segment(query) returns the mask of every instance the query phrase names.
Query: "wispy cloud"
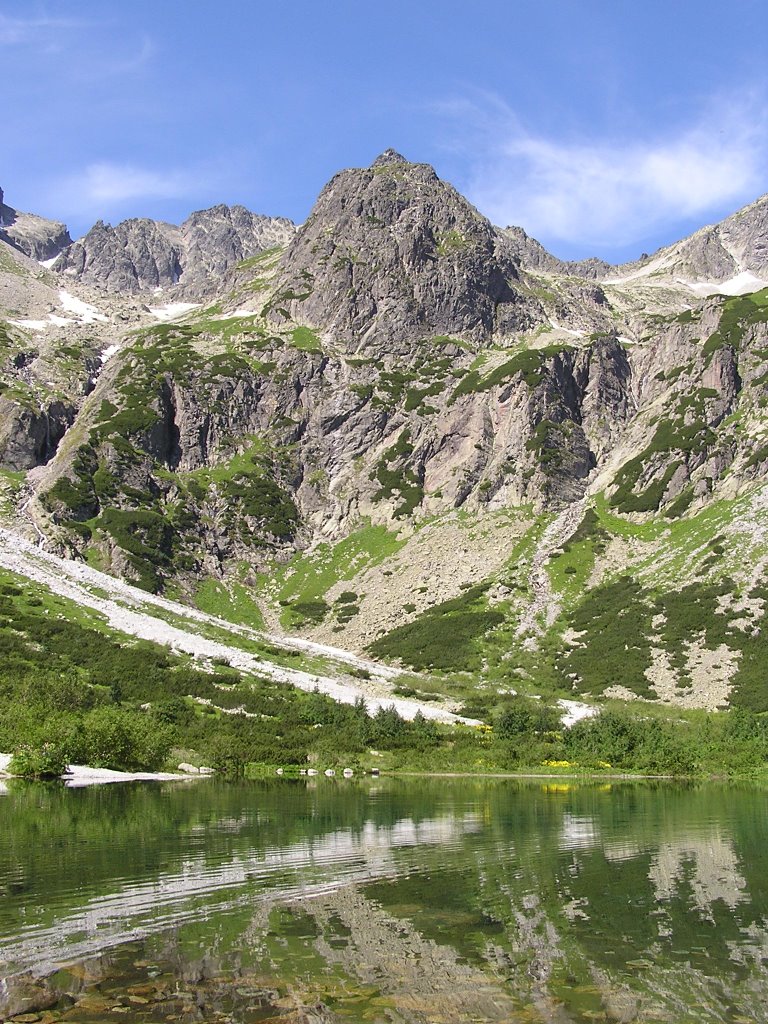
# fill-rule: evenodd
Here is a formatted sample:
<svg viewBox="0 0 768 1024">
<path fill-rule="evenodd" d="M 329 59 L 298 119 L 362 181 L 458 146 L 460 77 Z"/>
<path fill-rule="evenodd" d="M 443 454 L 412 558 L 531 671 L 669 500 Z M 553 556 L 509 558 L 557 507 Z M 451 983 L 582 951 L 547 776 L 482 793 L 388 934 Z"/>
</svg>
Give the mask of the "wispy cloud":
<svg viewBox="0 0 768 1024">
<path fill-rule="evenodd" d="M 152 215 L 151 210 L 164 203 L 179 204 L 190 209 L 211 199 L 220 200 L 239 172 L 237 159 L 231 155 L 228 159 L 220 158 L 181 167 L 150 167 L 133 164 L 106 161 L 94 162 L 78 172 L 46 179 L 45 188 L 48 208 L 59 211 L 57 215 L 76 227 L 101 219 L 114 222 L 125 217 Z"/>
<path fill-rule="evenodd" d="M 0 46 L 8 47 L 40 42 L 41 35 L 50 31 L 83 28 L 84 22 L 73 19 L 44 17 L 24 18 L 15 18 L 0 14 Z"/>
<path fill-rule="evenodd" d="M 470 170 L 467 190 L 474 203 L 496 223 L 520 225 L 535 236 L 597 246 L 623 246 L 648 237 L 663 225 L 694 217 L 705 218 L 709 212 L 756 197 L 768 187 L 765 169 L 768 150 L 768 122 L 756 95 L 745 95 L 736 100 L 718 99 L 696 122 L 677 132 L 639 140 L 607 139 L 564 141 L 539 135 L 525 128 L 512 109 L 496 99 L 453 104 L 443 110 L 459 120 L 471 137 Z"/>
<path fill-rule="evenodd" d="M 72 215 L 83 215 L 112 216 L 122 208 L 139 200 L 180 199 L 191 197 L 205 189 L 205 182 L 199 173 L 189 169 L 166 169 L 156 170 L 133 165 L 108 162 L 99 162 L 88 165 L 82 172 L 69 175 L 49 186 L 60 205 Z"/>
<path fill-rule="evenodd" d="M 132 54 L 122 59 L 115 59 L 107 66 L 107 70 L 114 74 L 127 74 L 135 72 L 146 66 L 156 54 L 157 50 L 156 44 L 150 37 L 145 35 L 142 39 L 138 49 Z"/>
<path fill-rule="evenodd" d="M 56 66 L 57 82 L 69 79 L 78 82 L 133 74 L 140 71 L 151 62 L 157 51 L 156 42 L 147 34 L 137 32 L 134 26 L 116 35 L 114 23 L 108 19 L 90 21 L 71 18 L 39 17 L 18 18 L 0 14 L 0 48 L 8 55 L 18 52 L 25 60 L 30 55 L 37 55 L 47 62 L 54 54 L 67 58 Z"/>
</svg>

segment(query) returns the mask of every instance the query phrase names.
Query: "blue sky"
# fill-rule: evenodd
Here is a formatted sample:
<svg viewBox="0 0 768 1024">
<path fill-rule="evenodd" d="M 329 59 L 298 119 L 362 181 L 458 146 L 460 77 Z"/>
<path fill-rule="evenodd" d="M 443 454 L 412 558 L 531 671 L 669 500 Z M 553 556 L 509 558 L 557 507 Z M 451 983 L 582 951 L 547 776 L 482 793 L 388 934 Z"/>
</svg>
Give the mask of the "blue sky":
<svg viewBox="0 0 768 1024">
<path fill-rule="evenodd" d="M 559 256 L 574 258 L 595 254 L 616 261 L 650 252 L 768 192 L 768 65 L 765 0 L 612 0 L 466 0 L 365 2 L 226 0 L 0 0 L 0 86 L 3 99 L 0 181 L 10 205 L 65 220 L 77 236 L 99 217 L 114 223 L 128 216 L 150 216 L 177 222 L 194 209 L 237 201 L 259 212 L 304 220 L 321 186 L 341 167 L 366 165 L 390 145 L 412 160 L 429 162 L 497 224 L 518 223 Z"/>
</svg>

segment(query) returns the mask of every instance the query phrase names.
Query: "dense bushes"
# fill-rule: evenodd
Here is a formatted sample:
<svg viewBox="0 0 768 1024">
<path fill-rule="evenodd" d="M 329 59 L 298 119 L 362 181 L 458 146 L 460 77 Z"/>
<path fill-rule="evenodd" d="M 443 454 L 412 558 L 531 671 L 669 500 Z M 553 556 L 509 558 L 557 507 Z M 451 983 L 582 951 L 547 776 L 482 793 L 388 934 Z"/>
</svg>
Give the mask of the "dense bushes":
<svg viewBox="0 0 768 1024">
<path fill-rule="evenodd" d="M 568 757 L 588 767 L 597 766 L 602 761 L 616 768 L 655 774 L 692 774 L 697 768 L 695 751 L 673 724 L 655 719 L 647 720 L 636 714 L 608 710 L 595 718 L 585 719 L 577 723 L 564 735 L 564 747 Z"/>
<path fill-rule="evenodd" d="M 12 774 L 27 778 L 36 778 L 40 779 L 60 777 L 65 770 L 68 762 L 66 751 L 55 744 L 49 742 L 37 747 L 25 745 L 16 750 L 9 765 L 9 770 Z"/>
<path fill-rule="evenodd" d="M 63 742 L 71 762 L 99 767 L 132 771 L 155 770 L 162 766 L 168 753 L 171 736 L 171 730 L 159 722 L 154 715 L 138 713 L 134 710 L 105 706 L 89 712 L 76 722 Z"/>
<path fill-rule="evenodd" d="M 520 696 L 516 696 L 506 702 L 506 706 L 497 716 L 495 725 L 497 734 L 502 741 L 525 734 L 540 735 L 547 732 L 558 732 L 561 727 L 559 711 L 538 701 Z"/>
<path fill-rule="evenodd" d="M 371 644 L 368 649 L 375 657 L 396 658 L 418 670 L 433 669 L 448 671 L 475 670 L 480 667 L 482 654 L 479 640 L 491 629 L 505 621 L 502 613 L 488 608 L 484 596 L 486 586 L 474 586 L 460 596 L 432 607 L 412 622 L 396 628 Z"/>
<path fill-rule="evenodd" d="M 582 720 L 564 734 L 563 747 L 567 757 L 587 768 L 599 766 L 605 761 L 618 770 L 657 774 L 686 775 L 705 773 L 751 773 L 765 768 L 768 763 L 768 718 L 738 708 L 726 714 L 699 712 L 673 718 L 661 718 L 640 708 L 608 710 L 596 717 Z"/>
</svg>

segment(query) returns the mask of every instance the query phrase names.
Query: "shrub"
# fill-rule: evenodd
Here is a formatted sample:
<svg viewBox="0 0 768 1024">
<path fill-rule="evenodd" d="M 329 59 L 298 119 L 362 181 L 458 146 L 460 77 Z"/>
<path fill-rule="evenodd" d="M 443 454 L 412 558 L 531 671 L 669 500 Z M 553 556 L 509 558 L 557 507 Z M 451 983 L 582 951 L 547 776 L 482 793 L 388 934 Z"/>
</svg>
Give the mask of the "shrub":
<svg viewBox="0 0 768 1024">
<path fill-rule="evenodd" d="M 170 745 L 170 735 L 167 729 L 155 719 L 145 713 L 126 710 L 114 707 L 101 707 L 87 713 L 82 720 L 82 727 L 72 740 L 72 759 L 90 766 L 131 771 L 156 771 L 163 763 Z"/>
<path fill-rule="evenodd" d="M 516 696 L 509 700 L 503 711 L 496 717 L 495 730 L 499 738 L 506 739 L 525 733 L 534 733 L 557 732 L 560 727 L 560 712 L 555 708 L 549 707 L 538 701 L 520 696 Z"/>
<path fill-rule="evenodd" d="M 68 763 L 67 752 L 61 747 L 52 743 L 45 743 L 38 747 L 24 745 L 14 752 L 8 769 L 11 774 L 27 778 L 57 778 L 64 774 Z"/>
</svg>

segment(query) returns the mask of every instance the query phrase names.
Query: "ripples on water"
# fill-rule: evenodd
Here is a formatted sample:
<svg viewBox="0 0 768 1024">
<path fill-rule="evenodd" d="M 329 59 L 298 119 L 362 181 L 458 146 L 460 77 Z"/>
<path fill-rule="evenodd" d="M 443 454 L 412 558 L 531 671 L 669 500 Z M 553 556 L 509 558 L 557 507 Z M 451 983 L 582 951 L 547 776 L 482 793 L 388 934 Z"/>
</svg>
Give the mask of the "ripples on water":
<svg viewBox="0 0 768 1024">
<path fill-rule="evenodd" d="M 765 791 L 756 788 L 654 784 L 582 785 L 485 780 L 281 781 L 276 783 L 163 785 L 135 784 L 76 790 L 19 784 L 0 797 L 0 970 L 0 1015 L 51 1005 L 66 1021 L 100 1020 L 107 1012 L 142 1021 L 175 1019 L 359 1021 L 491 1020 L 496 1021 L 768 1021 L 768 858 Z"/>
</svg>

